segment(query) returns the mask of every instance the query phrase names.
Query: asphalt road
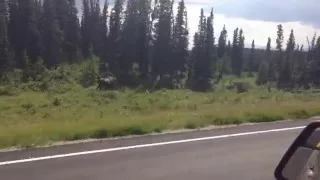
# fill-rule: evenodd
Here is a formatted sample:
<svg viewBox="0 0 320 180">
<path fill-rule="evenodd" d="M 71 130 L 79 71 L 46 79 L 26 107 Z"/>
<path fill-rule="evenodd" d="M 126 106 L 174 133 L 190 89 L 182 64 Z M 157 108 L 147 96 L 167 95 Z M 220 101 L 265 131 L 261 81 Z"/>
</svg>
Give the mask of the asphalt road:
<svg viewBox="0 0 320 180">
<path fill-rule="evenodd" d="M 273 179 L 273 172 L 278 162 L 288 147 L 302 129 L 284 130 L 280 130 L 272 133 L 268 130 L 306 126 L 311 121 L 288 121 L 290 122 L 270 123 L 255 125 L 250 125 L 221 129 L 152 136 L 148 136 L 104 141 L 58 147 L 44 148 L 25 151 L 9 152 L 4 152 L 0 153 L 0 179 L 7 180 L 103 180 L 161 180 L 165 179 L 172 180 L 192 180 L 196 179 L 201 180 L 223 179 L 230 180 L 234 179 L 257 180 L 268 180 Z M 98 152 L 90 154 L 75 154 L 68 157 L 64 157 L 28 162 L 16 162 L 5 166 L 2 162 L 13 162 L 13 160 L 17 160 L 47 156 L 97 150 L 102 149 L 114 149 L 108 152 Z M 113 148 L 154 143 L 168 142 L 176 141 L 176 143 L 142 147 L 132 149 L 128 148 L 120 149 Z M 199 140 L 185 142 L 180 140 L 199 138 Z M 259 131 L 262 133 L 247 133 Z M 207 137 L 218 137 L 212 138 L 204 139 Z M 232 134 L 231 136 L 222 136 Z"/>
</svg>

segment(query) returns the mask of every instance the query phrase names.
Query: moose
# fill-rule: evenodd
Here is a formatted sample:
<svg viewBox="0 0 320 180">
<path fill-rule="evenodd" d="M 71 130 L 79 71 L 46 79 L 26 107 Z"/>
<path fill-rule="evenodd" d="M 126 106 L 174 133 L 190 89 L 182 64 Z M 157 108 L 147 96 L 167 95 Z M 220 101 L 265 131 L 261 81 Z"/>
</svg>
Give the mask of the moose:
<svg viewBox="0 0 320 180">
<path fill-rule="evenodd" d="M 115 89 L 117 86 L 117 78 L 113 76 L 101 77 L 99 75 L 98 80 L 98 85 L 97 89 L 100 90 L 111 89 Z"/>
</svg>

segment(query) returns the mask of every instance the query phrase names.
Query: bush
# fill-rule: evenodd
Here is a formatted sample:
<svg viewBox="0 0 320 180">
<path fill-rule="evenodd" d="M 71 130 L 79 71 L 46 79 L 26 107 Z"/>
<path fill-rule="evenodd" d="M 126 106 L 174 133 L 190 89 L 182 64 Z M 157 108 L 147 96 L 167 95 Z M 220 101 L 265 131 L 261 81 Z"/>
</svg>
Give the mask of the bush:
<svg viewBox="0 0 320 180">
<path fill-rule="evenodd" d="M 258 85 L 262 85 L 267 83 L 268 81 L 268 66 L 266 62 L 264 61 L 262 61 L 260 65 L 258 75 L 255 83 Z"/>
<path fill-rule="evenodd" d="M 55 97 L 52 103 L 54 106 L 60 106 L 61 104 L 61 100 L 60 99 L 56 97 L 56 99 Z"/>
<path fill-rule="evenodd" d="M 197 124 L 196 126 L 195 122 L 190 122 L 192 121 L 188 122 L 185 124 L 185 129 L 196 129 L 197 128 Z"/>
<path fill-rule="evenodd" d="M 194 91 L 203 92 L 207 92 L 213 90 L 213 84 L 211 79 L 200 77 L 202 78 L 196 79 L 192 79 L 191 85 L 191 89 Z"/>
<path fill-rule="evenodd" d="M 23 71 L 19 69 L 14 69 L 11 71 L 9 71 L 4 74 L 1 79 L 0 83 L 7 83 L 11 84 L 20 83 L 22 79 L 23 75 Z"/>
<path fill-rule="evenodd" d="M 118 99 L 119 93 L 115 91 L 108 91 L 104 93 L 102 93 L 102 97 L 105 98 L 109 99 L 110 100 L 114 100 Z"/>
<path fill-rule="evenodd" d="M 172 76 L 168 74 L 166 74 L 160 78 L 158 83 L 157 88 L 160 88 L 173 89 L 174 86 Z"/>
<path fill-rule="evenodd" d="M 39 80 L 41 79 L 41 75 L 46 71 L 46 67 L 45 67 L 42 59 L 40 57 L 34 64 L 32 63 L 27 59 L 26 62 L 26 66 L 23 72 L 23 77 L 22 77 L 24 81 L 35 80 Z"/>
<path fill-rule="evenodd" d="M 247 92 L 251 89 L 252 89 L 252 88 L 251 84 L 250 84 L 246 82 L 233 82 L 229 84 L 225 87 L 229 90 L 231 90 L 236 89 L 238 93 L 242 93 Z"/>
<path fill-rule="evenodd" d="M 240 93 L 248 92 L 251 88 L 252 89 L 251 85 L 249 83 L 241 82 L 237 82 L 236 84 L 235 82 L 236 89 L 237 87 L 237 92 Z"/>
<path fill-rule="evenodd" d="M 92 86 L 96 84 L 99 73 L 99 60 L 96 58 L 92 58 L 94 59 L 88 60 L 85 64 L 82 70 L 81 71 L 80 84 L 84 87 L 86 88 Z"/>
<path fill-rule="evenodd" d="M 5 86 L 7 87 L 0 87 L 0 96 L 13 96 L 18 94 L 18 92 L 14 87 L 10 86 Z"/>
</svg>

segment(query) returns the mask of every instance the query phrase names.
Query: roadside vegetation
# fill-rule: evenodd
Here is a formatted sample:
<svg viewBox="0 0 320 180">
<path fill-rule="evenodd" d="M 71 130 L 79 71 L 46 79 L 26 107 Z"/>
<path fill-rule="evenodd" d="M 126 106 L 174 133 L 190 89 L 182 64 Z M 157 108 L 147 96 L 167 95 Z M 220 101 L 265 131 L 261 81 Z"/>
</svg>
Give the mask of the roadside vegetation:
<svg viewBox="0 0 320 180">
<path fill-rule="evenodd" d="M 50 81 L 21 83 L 0 86 L 0 147 L 4 148 L 13 146 L 22 148 L 42 145 L 59 141 L 70 141 L 91 138 L 102 138 L 132 135 L 141 135 L 151 133 L 159 133 L 169 130 L 202 128 L 211 125 L 222 125 L 247 123 L 267 122 L 291 118 L 296 119 L 306 118 L 320 114 L 320 95 L 310 90 L 300 93 L 284 92 L 272 87 L 272 92 L 268 92 L 266 86 L 255 86 L 255 77 L 246 77 L 240 78 L 233 76 L 226 76 L 216 87 L 214 91 L 208 92 L 195 92 L 186 89 L 174 90 L 162 89 L 151 92 L 144 88 L 123 88 L 116 90 L 100 91 L 96 90 L 96 84 L 85 89 L 80 84 L 84 66 L 76 66 L 63 66 L 59 69 L 45 74 L 49 80 L 53 73 L 59 80 Z M 232 85 L 240 82 L 246 85 L 243 93 L 239 93 L 239 88 Z M 78 78 L 71 79 L 69 74 L 78 75 Z M 42 90 L 45 82 L 49 82 L 46 90 Z"/>
<path fill-rule="evenodd" d="M 59 141 L 70 141 L 91 138 L 100 138 L 147 134 L 179 129 L 195 129 L 212 125 L 239 124 L 249 122 L 266 122 L 285 119 L 300 119 L 320 114 L 320 97 L 317 90 L 320 85 L 320 38 L 315 33 L 309 42 L 307 37 L 308 48 L 296 44 L 293 29 L 285 43 L 282 24 L 277 25 L 277 40 L 266 39 L 266 49 L 256 49 L 254 40 L 246 40 L 244 28 L 237 28 L 230 34 L 225 26 L 222 30 L 214 29 L 214 10 L 207 12 L 200 10 L 198 29 L 194 35 L 190 35 L 187 21 L 188 15 L 184 0 L 179 1 L 176 11 L 172 0 L 139 0 L 133 1 L 115 0 L 111 9 L 107 0 L 101 4 L 99 0 L 84 0 L 80 3 L 72 0 L 0 0 L 0 148 L 11 147 L 31 147 Z M 189 49 L 189 37 L 193 37 L 193 47 Z M 215 31 L 221 31 L 219 37 L 214 37 Z M 250 42 L 252 47 L 245 47 L 246 42 Z"/>
</svg>

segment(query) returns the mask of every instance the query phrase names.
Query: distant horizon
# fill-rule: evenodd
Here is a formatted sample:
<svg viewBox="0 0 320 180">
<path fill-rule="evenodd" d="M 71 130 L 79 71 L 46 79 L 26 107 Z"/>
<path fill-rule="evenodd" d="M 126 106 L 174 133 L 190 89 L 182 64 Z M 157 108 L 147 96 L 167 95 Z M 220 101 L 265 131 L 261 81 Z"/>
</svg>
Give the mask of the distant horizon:
<svg viewBox="0 0 320 180">
<path fill-rule="evenodd" d="M 277 3 L 275 4 L 271 3 L 276 0 L 270 0 L 270 3 L 264 3 L 262 0 L 255 0 L 276 10 L 272 13 L 268 10 L 252 3 L 248 0 L 243 0 L 240 4 L 235 0 L 185 0 L 188 15 L 189 37 L 189 48 L 192 48 L 193 44 L 193 36 L 197 29 L 201 7 L 203 8 L 207 16 L 213 6 L 214 10 L 214 27 L 216 42 L 224 25 L 225 25 L 228 32 L 227 40 L 232 41 L 233 31 L 238 27 L 243 29 L 245 38 L 245 47 L 250 49 L 253 38 L 254 39 L 256 48 L 265 49 L 269 36 L 271 39 L 271 48 L 275 49 L 276 44 L 275 44 L 277 28 L 277 24 L 282 24 L 284 31 L 284 47 L 286 43 L 291 29 L 293 28 L 296 40 L 296 44 L 302 45 L 303 43 L 305 51 L 308 46 L 306 38 L 308 36 L 310 40 L 315 33 L 320 34 L 320 22 L 308 20 L 303 16 L 312 17 L 318 13 L 320 17 L 320 11 L 314 11 L 314 7 L 300 16 L 295 15 L 291 18 L 291 13 L 295 13 L 297 11 L 290 11 L 285 7 Z M 306 11 L 306 6 L 319 6 L 318 4 L 314 4 L 315 0 L 310 0 L 309 5 L 304 3 L 303 7 L 300 2 L 295 1 L 296 5 L 301 7 L 302 10 Z M 82 0 L 76 0 L 77 5 L 79 12 L 81 15 Z M 261 12 L 256 9 L 254 10 L 248 8 L 251 6 L 257 6 L 257 8 L 262 8 Z M 176 0 L 174 7 L 174 14 L 176 14 L 178 1 Z M 113 7 L 112 3 L 114 0 L 109 0 L 109 10 Z M 279 14 L 283 13 L 282 17 L 275 16 L 274 13 Z M 105 0 L 100 0 L 101 6 L 102 8 Z M 229 4 L 235 4 L 237 8 L 234 6 L 229 6 Z M 264 14 L 268 13 L 271 17 Z M 240 8 L 246 8 L 245 11 Z M 286 2 L 290 0 L 282 0 Z M 299 9 L 299 7 L 295 7 L 295 9 Z"/>
</svg>

